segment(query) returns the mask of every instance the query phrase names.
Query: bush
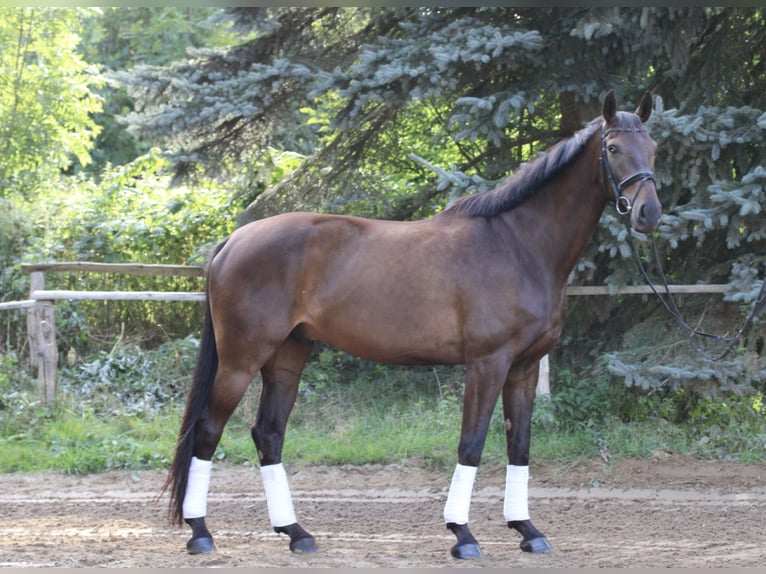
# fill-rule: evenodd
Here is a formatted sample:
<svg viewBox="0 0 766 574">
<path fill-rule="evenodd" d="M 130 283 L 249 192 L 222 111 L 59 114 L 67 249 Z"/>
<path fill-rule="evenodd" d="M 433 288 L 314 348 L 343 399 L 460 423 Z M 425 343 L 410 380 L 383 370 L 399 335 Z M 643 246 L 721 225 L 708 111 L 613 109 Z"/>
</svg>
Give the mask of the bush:
<svg viewBox="0 0 766 574">
<path fill-rule="evenodd" d="M 98 413 L 119 412 L 156 414 L 171 404 L 182 403 L 190 383 L 199 343 L 196 338 L 189 336 L 184 339 L 167 342 L 151 352 L 134 345 L 114 348 L 110 353 L 103 352 L 94 358 L 61 369 L 60 391 L 73 399 L 89 405 Z"/>
</svg>

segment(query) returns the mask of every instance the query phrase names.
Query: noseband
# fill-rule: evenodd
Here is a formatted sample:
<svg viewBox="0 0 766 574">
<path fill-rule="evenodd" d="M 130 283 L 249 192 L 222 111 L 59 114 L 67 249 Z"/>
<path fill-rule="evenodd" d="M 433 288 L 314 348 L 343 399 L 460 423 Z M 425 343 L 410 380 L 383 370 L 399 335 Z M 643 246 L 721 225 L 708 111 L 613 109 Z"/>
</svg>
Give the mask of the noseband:
<svg viewBox="0 0 766 574">
<path fill-rule="evenodd" d="M 615 202 L 615 209 L 621 216 L 625 217 L 631 212 L 633 205 L 630 199 L 622 194 L 625 189 L 636 182 L 641 182 L 639 188 L 634 196 L 633 203 L 637 199 L 646 181 L 650 180 L 656 183 L 655 175 L 652 171 L 644 170 L 638 171 L 626 177 L 619 182 L 615 176 L 608 161 L 606 141 L 607 135 L 613 132 L 636 132 L 646 131 L 641 128 L 622 129 L 614 128 L 606 129 L 605 125 L 602 125 L 601 142 L 601 153 L 600 158 L 602 183 L 608 196 L 607 179 L 611 186 Z M 606 178 L 603 176 L 606 172 Z"/>
</svg>

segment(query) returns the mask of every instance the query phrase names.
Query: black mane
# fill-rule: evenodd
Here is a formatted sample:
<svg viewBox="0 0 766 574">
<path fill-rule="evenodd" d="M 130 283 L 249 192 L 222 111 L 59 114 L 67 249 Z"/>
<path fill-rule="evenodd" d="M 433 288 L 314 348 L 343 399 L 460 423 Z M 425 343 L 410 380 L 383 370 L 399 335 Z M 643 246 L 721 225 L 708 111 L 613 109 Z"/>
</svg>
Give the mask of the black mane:
<svg viewBox="0 0 766 574">
<path fill-rule="evenodd" d="M 602 118 L 597 118 L 569 138 L 558 143 L 529 163 L 523 164 L 515 173 L 504 180 L 495 188 L 489 191 L 477 193 L 459 198 L 447 206 L 444 211 L 471 217 L 490 217 L 514 208 L 536 193 L 541 186 L 559 174 L 581 154 L 590 138 L 603 122 Z M 619 113 L 617 118 L 627 114 Z"/>
</svg>

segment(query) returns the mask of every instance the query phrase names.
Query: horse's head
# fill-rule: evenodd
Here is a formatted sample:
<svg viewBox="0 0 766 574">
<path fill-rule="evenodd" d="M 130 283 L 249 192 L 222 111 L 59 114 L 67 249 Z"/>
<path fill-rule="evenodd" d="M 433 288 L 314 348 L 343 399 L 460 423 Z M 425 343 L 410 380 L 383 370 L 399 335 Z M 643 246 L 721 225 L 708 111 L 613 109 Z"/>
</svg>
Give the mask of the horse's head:
<svg viewBox="0 0 766 574">
<path fill-rule="evenodd" d="M 661 208 L 655 184 L 654 163 L 656 144 L 648 134 L 643 125 L 651 117 L 652 107 L 652 99 L 648 91 L 644 96 L 635 114 L 627 112 L 618 112 L 614 93 L 610 90 L 607 94 L 603 104 L 602 115 L 601 151 L 602 175 L 608 193 L 614 200 L 617 211 L 624 216 L 630 215 L 630 221 L 634 229 L 641 232 L 650 232 L 655 230 L 660 222 Z"/>
</svg>

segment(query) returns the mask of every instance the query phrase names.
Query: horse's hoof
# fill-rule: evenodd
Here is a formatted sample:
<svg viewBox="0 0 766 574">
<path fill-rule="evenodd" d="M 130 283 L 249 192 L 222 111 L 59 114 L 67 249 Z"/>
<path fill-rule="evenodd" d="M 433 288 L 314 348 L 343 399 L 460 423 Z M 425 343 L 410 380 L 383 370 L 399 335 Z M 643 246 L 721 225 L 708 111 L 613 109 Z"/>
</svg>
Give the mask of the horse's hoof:
<svg viewBox="0 0 766 574">
<path fill-rule="evenodd" d="M 210 537 L 200 537 L 196 538 L 192 538 L 187 542 L 186 547 L 189 554 L 204 554 L 215 553 L 217 550 L 212 538 Z"/>
<path fill-rule="evenodd" d="M 483 555 L 478 543 L 470 531 L 468 524 L 447 523 L 446 528 L 454 533 L 457 538 L 457 542 L 450 550 L 451 554 L 454 558 L 466 560 L 481 558 Z"/>
<path fill-rule="evenodd" d="M 319 551 L 319 549 L 315 542 L 315 539 L 310 536 L 295 540 L 290 542 L 289 546 L 290 550 L 294 553 L 315 553 Z"/>
<path fill-rule="evenodd" d="M 534 539 L 523 540 L 520 545 L 522 551 L 532 553 L 540 553 L 542 554 L 551 552 L 553 549 L 548 540 L 544 537 L 532 538 Z"/>
<path fill-rule="evenodd" d="M 284 526 L 274 527 L 274 531 L 279 534 L 287 534 L 290 538 L 289 549 L 295 553 L 313 553 L 318 552 L 314 537 L 304 529 L 296 522 L 290 525 Z"/>
<path fill-rule="evenodd" d="M 465 544 L 457 544 L 451 548 L 451 554 L 454 558 L 466 560 L 483 558 L 483 554 L 478 544 L 472 543 Z"/>
</svg>

